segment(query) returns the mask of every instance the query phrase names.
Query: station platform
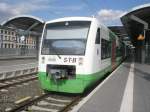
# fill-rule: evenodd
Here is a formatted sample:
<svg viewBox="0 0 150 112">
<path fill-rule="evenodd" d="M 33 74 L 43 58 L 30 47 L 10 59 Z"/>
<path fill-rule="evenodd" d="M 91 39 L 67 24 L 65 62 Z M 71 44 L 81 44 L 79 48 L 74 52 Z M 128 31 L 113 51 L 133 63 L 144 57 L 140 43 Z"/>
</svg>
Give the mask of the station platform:
<svg viewBox="0 0 150 112">
<path fill-rule="evenodd" d="M 37 71 L 38 63 L 37 59 L 33 59 L 23 58 L 25 59 L 20 59 L 4 60 L 0 60 L 0 80 L 3 79 L 10 78 L 26 74 L 33 73 L 35 71 Z"/>
<path fill-rule="evenodd" d="M 0 56 L 0 61 L 3 60 L 13 60 L 26 59 L 36 59 L 38 57 L 36 56 Z"/>
<path fill-rule="evenodd" d="M 35 58 L 31 59 L 33 58 L 29 59 L 31 58 L 24 58 L 20 59 L 12 59 L 4 60 L 0 60 L 0 68 L 4 66 L 10 66 L 23 64 L 36 63 L 38 63 L 38 60 Z"/>
<path fill-rule="evenodd" d="M 6 60 L 0 60 L 0 73 L 9 72 L 17 70 L 20 70 L 28 68 L 33 68 L 38 66 L 38 61 L 35 59 L 28 59 L 24 58 L 26 59 L 20 59 Z"/>
<path fill-rule="evenodd" d="M 135 63 L 134 61 L 128 60 L 123 63 L 113 72 L 99 85 L 87 96 L 77 105 L 74 107 L 73 108 L 71 112 L 150 112 L 150 66 L 148 65 Z"/>
</svg>

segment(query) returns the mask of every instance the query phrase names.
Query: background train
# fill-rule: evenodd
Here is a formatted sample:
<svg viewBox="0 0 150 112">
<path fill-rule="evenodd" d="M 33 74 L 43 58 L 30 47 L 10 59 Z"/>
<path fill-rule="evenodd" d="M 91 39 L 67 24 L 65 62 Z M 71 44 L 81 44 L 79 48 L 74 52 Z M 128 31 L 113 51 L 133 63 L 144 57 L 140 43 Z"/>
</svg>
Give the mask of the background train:
<svg viewBox="0 0 150 112">
<path fill-rule="evenodd" d="M 60 92 L 73 93 L 81 93 L 85 91 L 85 89 L 92 85 L 101 78 L 105 76 L 106 73 L 114 70 L 121 62 L 125 57 L 125 44 L 111 31 L 108 28 L 101 24 L 99 20 L 93 17 L 65 17 L 67 18 L 62 18 L 46 22 L 43 32 L 42 37 L 40 48 L 39 63 L 39 72 L 38 74 L 41 86 L 44 90 Z"/>
</svg>

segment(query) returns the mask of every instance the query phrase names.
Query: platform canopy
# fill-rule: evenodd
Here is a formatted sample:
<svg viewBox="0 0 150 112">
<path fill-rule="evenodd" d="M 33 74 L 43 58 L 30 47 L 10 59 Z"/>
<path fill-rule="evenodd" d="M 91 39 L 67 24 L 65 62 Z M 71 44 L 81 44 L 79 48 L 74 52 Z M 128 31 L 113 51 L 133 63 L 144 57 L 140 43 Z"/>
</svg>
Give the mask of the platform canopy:
<svg viewBox="0 0 150 112">
<path fill-rule="evenodd" d="M 119 38 L 123 40 L 129 37 L 128 36 L 128 35 L 124 27 L 125 26 L 109 26 L 111 27 L 107 27 L 116 34 Z"/>
<path fill-rule="evenodd" d="M 21 15 L 17 16 L 10 18 L 2 23 L 1 25 L 3 26 L 10 27 L 17 29 L 21 29 L 27 31 L 34 31 L 40 33 L 41 33 L 44 25 L 44 21 L 41 19 L 37 17 L 28 15 Z"/>
<path fill-rule="evenodd" d="M 140 44 L 142 44 L 138 42 L 138 39 L 141 34 L 142 35 L 146 37 L 145 39 L 150 39 L 148 38 L 147 38 L 149 27 L 150 29 L 149 25 L 150 27 L 150 3 L 148 4 L 146 4 L 138 6 L 133 8 L 128 12 L 124 14 L 121 18 L 121 20 L 128 34 L 131 38 L 132 39 L 132 43 L 136 46 Z"/>
</svg>

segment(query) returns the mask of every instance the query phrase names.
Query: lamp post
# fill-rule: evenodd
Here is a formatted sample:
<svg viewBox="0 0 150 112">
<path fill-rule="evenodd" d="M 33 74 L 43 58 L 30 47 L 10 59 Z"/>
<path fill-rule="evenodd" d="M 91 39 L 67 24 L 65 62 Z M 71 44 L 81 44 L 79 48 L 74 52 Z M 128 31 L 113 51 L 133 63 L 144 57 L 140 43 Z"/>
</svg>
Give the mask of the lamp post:
<svg viewBox="0 0 150 112">
<path fill-rule="evenodd" d="M 145 63 L 146 54 L 145 50 L 146 52 L 145 45 L 146 33 L 146 29 L 144 27 L 143 35 L 143 39 L 142 46 L 143 44 L 142 51 L 142 63 Z"/>
</svg>

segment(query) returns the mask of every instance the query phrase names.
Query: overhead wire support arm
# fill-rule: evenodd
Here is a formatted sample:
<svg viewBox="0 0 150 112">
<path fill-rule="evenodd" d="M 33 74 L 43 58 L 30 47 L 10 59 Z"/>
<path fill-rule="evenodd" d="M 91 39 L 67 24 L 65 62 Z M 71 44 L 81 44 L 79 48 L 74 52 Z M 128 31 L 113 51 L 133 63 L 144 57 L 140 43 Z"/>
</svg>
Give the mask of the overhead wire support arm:
<svg viewBox="0 0 150 112">
<path fill-rule="evenodd" d="M 34 28 L 35 27 L 40 23 L 36 22 L 30 26 L 26 31 L 27 32 Z"/>
</svg>

